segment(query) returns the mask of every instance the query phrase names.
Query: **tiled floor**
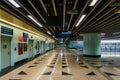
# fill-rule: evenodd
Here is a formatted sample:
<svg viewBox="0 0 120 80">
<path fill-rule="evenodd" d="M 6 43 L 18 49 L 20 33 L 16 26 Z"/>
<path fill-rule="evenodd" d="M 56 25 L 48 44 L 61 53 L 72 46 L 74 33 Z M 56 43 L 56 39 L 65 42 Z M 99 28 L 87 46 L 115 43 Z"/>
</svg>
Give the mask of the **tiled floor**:
<svg viewBox="0 0 120 80">
<path fill-rule="evenodd" d="M 16 69 L 1 77 L 0 76 L 0 80 L 114 80 L 109 77 L 111 74 L 113 79 L 117 80 L 119 76 L 119 73 L 117 73 L 109 74 L 112 72 L 109 72 L 108 68 L 106 69 L 107 68 L 102 66 L 105 66 L 100 62 L 98 61 L 102 59 L 90 58 L 86 58 L 88 57 L 83 58 L 78 56 L 76 58 L 68 49 L 64 48 L 60 48 L 53 50 L 49 52 L 45 55 L 43 55 L 37 58 L 22 66 Z M 113 73 L 112 69 L 111 70 Z M 105 75 L 108 74 L 110 75 Z M 116 75 L 113 75 L 114 74 Z"/>
<path fill-rule="evenodd" d="M 120 76 L 120 58 L 108 57 L 110 58 L 92 58 L 84 57 L 84 61 L 85 60 L 91 65 L 98 70 L 104 74 L 110 77 L 114 80 L 119 80 Z"/>
</svg>

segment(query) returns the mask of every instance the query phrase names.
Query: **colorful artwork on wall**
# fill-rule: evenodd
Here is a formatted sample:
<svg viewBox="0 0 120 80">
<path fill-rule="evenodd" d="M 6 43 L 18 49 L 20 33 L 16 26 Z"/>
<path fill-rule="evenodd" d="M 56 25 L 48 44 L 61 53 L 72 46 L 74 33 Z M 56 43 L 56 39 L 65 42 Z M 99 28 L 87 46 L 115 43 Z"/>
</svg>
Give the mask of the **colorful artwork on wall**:
<svg viewBox="0 0 120 80">
<path fill-rule="evenodd" d="M 23 54 L 23 43 L 18 43 L 18 53 L 19 55 Z"/>
<path fill-rule="evenodd" d="M 23 41 L 23 37 L 22 36 L 18 36 L 18 41 Z"/>
<path fill-rule="evenodd" d="M 27 42 L 27 38 L 23 38 L 23 41 L 26 42 Z"/>
<path fill-rule="evenodd" d="M 24 43 L 24 51 L 27 51 L 27 43 Z"/>
</svg>

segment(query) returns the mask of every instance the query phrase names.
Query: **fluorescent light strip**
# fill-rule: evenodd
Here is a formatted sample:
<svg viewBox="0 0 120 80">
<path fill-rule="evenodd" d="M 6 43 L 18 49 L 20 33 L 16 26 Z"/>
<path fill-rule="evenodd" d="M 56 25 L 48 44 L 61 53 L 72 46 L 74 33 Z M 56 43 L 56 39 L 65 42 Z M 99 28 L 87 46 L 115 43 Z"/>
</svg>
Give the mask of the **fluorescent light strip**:
<svg viewBox="0 0 120 80">
<path fill-rule="evenodd" d="M 120 34 L 120 32 L 116 32 L 112 34 L 115 34 L 113 35 Z"/>
<path fill-rule="evenodd" d="M 120 43 L 120 40 L 102 40 L 101 43 Z"/>
<path fill-rule="evenodd" d="M 90 4 L 88 5 L 90 6 L 94 6 L 98 1 L 99 0 L 92 0 Z"/>
<path fill-rule="evenodd" d="M 48 31 L 46 32 L 51 35 L 53 35 Z"/>
<path fill-rule="evenodd" d="M 76 25 L 75 24 L 76 28 L 82 21 L 85 17 L 87 15 L 83 14 Z"/>
<path fill-rule="evenodd" d="M 22 7 L 14 0 L 8 0 L 11 4 L 18 8 Z"/>
<path fill-rule="evenodd" d="M 38 25 L 41 27 L 43 26 L 35 20 L 31 15 L 27 15 L 28 17 Z"/>
</svg>

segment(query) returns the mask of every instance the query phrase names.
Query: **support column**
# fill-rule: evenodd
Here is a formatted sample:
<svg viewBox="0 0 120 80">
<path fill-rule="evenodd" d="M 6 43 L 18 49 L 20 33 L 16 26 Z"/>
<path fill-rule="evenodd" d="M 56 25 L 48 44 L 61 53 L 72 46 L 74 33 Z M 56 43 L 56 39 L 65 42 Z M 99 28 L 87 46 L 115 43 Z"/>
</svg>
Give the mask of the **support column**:
<svg viewBox="0 0 120 80">
<path fill-rule="evenodd" d="M 99 33 L 87 33 L 89 34 L 84 34 L 83 37 L 84 42 L 83 47 L 83 54 L 84 56 L 95 57 L 100 57 L 101 55 L 101 49 L 100 44 L 101 46 L 100 42 L 101 44 L 101 34 Z"/>
</svg>

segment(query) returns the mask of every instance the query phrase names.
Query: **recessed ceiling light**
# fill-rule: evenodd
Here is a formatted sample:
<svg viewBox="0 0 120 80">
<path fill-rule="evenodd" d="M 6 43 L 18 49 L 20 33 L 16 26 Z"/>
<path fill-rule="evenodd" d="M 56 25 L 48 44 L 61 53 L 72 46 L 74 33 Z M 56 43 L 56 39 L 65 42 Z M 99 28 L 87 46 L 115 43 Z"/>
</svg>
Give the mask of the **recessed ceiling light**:
<svg viewBox="0 0 120 80">
<path fill-rule="evenodd" d="M 41 27 L 43 26 L 30 15 L 27 15 L 28 17 L 38 25 Z"/>
<path fill-rule="evenodd" d="M 18 8 L 22 7 L 14 0 L 8 0 L 11 4 Z"/>
<path fill-rule="evenodd" d="M 48 31 L 46 32 L 50 35 L 53 35 Z"/>
<path fill-rule="evenodd" d="M 86 14 L 83 14 L 76 25 L 75 24 L 76 27 L 81 23 L 84 18 L 85 18 Z"/>
<path fill-rule="evenodd" d="M 92 0 L 90 4 L 88 5 L 90 6 L 94 6 L 98 1 L 99 0 Z"/>
</svg>

